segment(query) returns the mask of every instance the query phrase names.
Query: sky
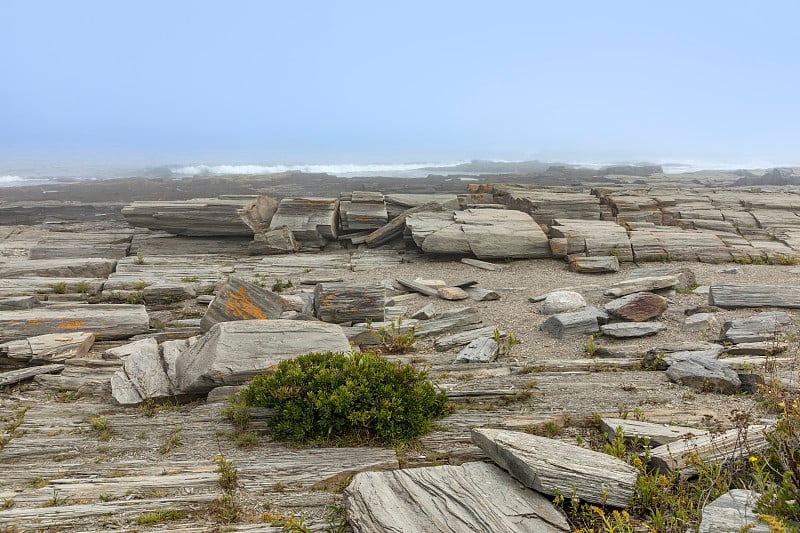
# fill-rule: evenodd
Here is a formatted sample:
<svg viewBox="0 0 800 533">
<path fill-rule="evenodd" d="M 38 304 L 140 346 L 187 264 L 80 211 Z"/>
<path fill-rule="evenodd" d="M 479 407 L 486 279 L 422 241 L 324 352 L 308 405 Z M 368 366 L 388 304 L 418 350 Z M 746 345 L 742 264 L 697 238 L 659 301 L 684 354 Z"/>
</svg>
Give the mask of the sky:
<svg viewBox="0 0 800 533">
<path fill-rule="evenodd" d="M 140 161 L 155 164 L 179 162 L 251 163 L 449 161 L 476 159 L 591 161 L 697 160 L 727 162 L 800 163 L 800 48 L 796 33 L 800 2 L 635 1 L 352 2 L 188 1 L 6 1 L 0 2 L 0 163 L 18 158 Z"/>
</svg>

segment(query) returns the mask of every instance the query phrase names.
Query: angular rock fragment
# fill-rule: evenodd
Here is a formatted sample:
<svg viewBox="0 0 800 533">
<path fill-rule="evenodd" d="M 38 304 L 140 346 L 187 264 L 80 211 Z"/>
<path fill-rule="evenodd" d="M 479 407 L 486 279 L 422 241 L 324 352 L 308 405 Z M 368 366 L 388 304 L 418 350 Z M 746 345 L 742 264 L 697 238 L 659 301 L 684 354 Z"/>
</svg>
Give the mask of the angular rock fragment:
<svg viewBox="0 0 800 533">
<path fill-rule="evenodd" d="M 345 501 L 348 523 L 356 533 L 371 533 L 379 531 L 405 532 L 458 533 L 517 531 L 552 533 L 570 531 L 567 521 L 548 499 L 522 486 L 495 465 L 474 461 L 458 466 L 438 466 L 379 472 L 360 472 L 345 490 Z"/>
<path fill-rule="evenodd" d="M 678 286 L 679 280 L 676 276 L 654 276 L 648 277 L 636 278 L 622 281 L 615 284 L 605 291 L 606 296 L 619 297 L 638 292 L 645 292 Z"/>
<path fill-rule="evenodd" d="M 638 476 L 638 469 L 612 456 L 555 440 L 515 431 L 481 428 L 472 430 L 472 440 L 497 464 L 529 488 L 547 495 L 563 494 L 573 494 L 583 501 L 599 504 L 607 504 L 614 507 L 626 507 L 630 502 Z"/>
<path fill-rule="evenodd" d="M 472 299 L 476 301 L 495 301 L 500 299 L 500 294 L 494 290 L 490 290 L 477 287 L 468 287 L 464 289 L 468 296 Z"/>
<path fill-rule="evenodd" d="M 723 340 L 736 344 L 748 342 L 776 341 L 782 337 L 785 327 L 791 323 L 791 318 L 787 313 L 780 311 L 769 311 L 760 313 L 756 315 L 740 319 L 734 319 L 726 322 L 723 326 Z"/>
<path fill-rule="evenodd" d="M 684 323 L 685 329 L 689 331 L 702 331 L 716 329 L 718 325 L 717 319 L 713 313 L 698 313 L 687 317 Z"/>
<path fill-rule="evenodd" d="M 269 255 L 294 253 L 300 251 L 300 246 L 296 241 L 292 232 L 286 227 L 281 227 L 261 233 L 255 233 L 253 241 L 248 244 L 248 253 L 251 255 Z"/>
<path fill-rule="evenodd" d="M 339 200 L 335 198 L 319 198 L 307 197 L 305 198 L 285 198 L 281 200 L 277 210 L 271 221 L 271 226 L 276 228 L 284 226 L 290 230 L 302 249 L 320 249 L 327 240 L 336 240 L 338 233 L 338 214 Z"/>
<path fill-rule="evenodd" d="M 279 295 L 236 277 L 231 276 L 228 280 L 218 291 L 214 299 L 209 306 L 201 322 L 201 329 L 206 332 L 216 323 L 241 320 L 260 320 L 278 318 L 283 311 L 284 301 Z"/>
<path fill-rule="evenodd" d="M 242 384 L 254 376 L 269 371 L 282 360 L 313 352 L 350 352 L 350 346 L 341 326 L 315 321 L 277 320 L 250 320 L 218 323 L 205 335 L 178 357 L 175 364 L 178 390 L 185 393 L 197 393 L 206 392 L 217 386 Z"/>
<path fill-rule="evenodd" d="M 733 394 L 741 388 L 741 382 L 736 372 L 727 365 L 716 360 L 702 357 L 694 357 L 674 362 L 666 371 L 666 375 L 669 380 L 701 391 L 716 392 L 727 394 Z"/>
<path fill-rule="evenodd" d="M 318 283 L 315 289 L 314 296 L 315 314 L 321 321 L 336 323 L 355 323 L 369 321 L 383 321 L 385 317 L 385 302 L 386 288 L 380 283 L 363 284 L 351 283 Z"/>
<path fill-rule="evenodd" d="M 4 311 L 26 309 L 31 309 L 40 305 L 41 303 L 38 297 L 32 295 L 30 296 L 22 296 L 16 297 L 0 298 L 0 311 Z"/>
<path fill-rule="evenodd" d="M 438 296 L 443 299 L 453 301 L 463 300 L 469 298 L 469 296 L 464 289 L 457 287 L 442 287 L 437 290 Z"/>
<path fill-rule="evenodd" d="M 500 348 L 492 338 L 486 337 L 479 337 L 469 343 L 466 347 L 462 349 L 456 357 L 453 363 L 484 363 L 493 361 L 498 355 Z"/>
<path fill-rule="evenodd" d="M 580 273 L 611 273 L 618 272 L 620 268 L 619 261 L 616 256 L 584 256 L 574 255 L 569 257 L 569 266 L 572 271 Z"/>
<path fill-rule="evenodd" d="M 540 329 L 558 338 L 561 338 L 592 334 L 600 331 L 600 325 L 605 323 L 609 316 L 604 312 L 593 307 L 590 307 L 584 310 L 575 312 L 561 313 L 550 316 L 540 327 Z"/>
<path fill-rule="evenodd" d="M 603 334 L 615 338 L 633 338 L 654 335 L 662 331 L 666 330 L 666 325 L 660 322 L 633 322 L 629 323 L 617 323 L 604 325 L 600 328 Z"/>
<path fill-rule="evenodd" d="M 643 322 L 660 316 L 668 307 L 666 299 L 658 295 L 648 292 L 636 292 L 613 300 L 604 306 L 605 311 L 623 320 L 639 322 Z"/>
<path fill-rule="evenodd" d="M 275 199 L 265 195 L 260 195 L 251 202 L 237 211 L 239 217 L 251 230 L 255 234 L 259 234 L 268 230 L 275 212 L 277 211 L 278 203 Z"/>
<path fill-rule="evenodd" d="M 135 405 L 147 400 L 169 397 L 175 395 L 176 391 L 165 370 L 158 344 L 153 338 L 145 341 L 137 341 L 135 348 L 129 350 L 130 354 L 124 358 L 123 367 L 116 372 L 111 379 L 112 395 L 117 403 L 124 405 Z"/>
<path fill-rule="evenodd" d="M 122 215 L 131 226 L 165 231 L 174 235 L 193 236 L 250 236 L 254 232 L 238 213 L 243 209 L 247 209 L 257 198 L 251 195 L 239 196 L 230 195 L 217 198 L 201 198 L 186 200 L 162 201 L 136 201 L 122 208 Z"/>
<path fill-rule="evenodd" d="M 411 318 L 419 320 L 429 320 L 435 316 L 435 310 L 433 304 L 428 304 L 411 314 Z"/>
</svg>

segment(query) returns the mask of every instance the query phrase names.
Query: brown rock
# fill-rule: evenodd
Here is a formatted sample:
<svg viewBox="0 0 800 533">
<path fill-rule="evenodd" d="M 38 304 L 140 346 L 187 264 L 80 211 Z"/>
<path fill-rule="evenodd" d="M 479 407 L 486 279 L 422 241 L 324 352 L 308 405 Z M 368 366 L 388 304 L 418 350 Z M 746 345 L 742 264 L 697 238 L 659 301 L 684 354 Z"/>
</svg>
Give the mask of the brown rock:
<svg viewBox="0 0 800 533">
<path fill-rule="evenodd" d="M 638 292 L 613 300 L 605 305 L 605 310 L 616 317 L 629 321 L 643 322 L 659 316 L 667 309 L 667 302 L 663 297 L 649 292 Z"/>
<path fill-rule="evenodd" d="M 437 290 L 438 294 L 442 299 L 454 301 L 459 300 L 467 299 L 469 296 L 465 290 L 461 288 L 457 287 L 444 287 Z"/>
</svg>

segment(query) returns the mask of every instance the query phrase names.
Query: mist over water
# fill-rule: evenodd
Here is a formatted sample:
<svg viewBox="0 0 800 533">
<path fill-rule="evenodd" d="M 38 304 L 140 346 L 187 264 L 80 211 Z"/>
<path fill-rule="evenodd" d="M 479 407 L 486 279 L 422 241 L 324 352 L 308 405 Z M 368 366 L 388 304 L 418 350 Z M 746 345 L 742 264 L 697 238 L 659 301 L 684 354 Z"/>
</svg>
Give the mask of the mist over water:
<svg viewBox="0 0 800 533">
<path fill-rule="evenodd" d="M 432 174 L 445 175 L 476 175 L 480 173 L 459 167 L 472 161 L 467 160 L 438 162 L 434 161 L 399 163 L 352 163 L 264 164 L 205 163 L 144 165 L 139 161 L 125 164 L 91 163 L 49 163 L 41 162 L 12 165 L 0 163 L 0 187 L 93 181 L 134 177 L 166 178 L 179 179 L 195 176 L 264 175 L 291 172 L 324 173 L 343 178 L 376 176 L 406 178 L 422 178 Z M 553 161 L 553 165 L 567 165 L 595 169 L 615 165 L 659 164 L 666 174 L 694 172 L 704 170 L 731 171 L 739 169 L 765 169 L 783 166 L 795 166 L 767 161 L 751 161 L 738 163 L 690 160 L 676 163 L 674 159 L 667 161 L 577 161 L 559 162 Z M 481 163 L 523 163 L 524 161 L 485 159 Z"/>
</svg>

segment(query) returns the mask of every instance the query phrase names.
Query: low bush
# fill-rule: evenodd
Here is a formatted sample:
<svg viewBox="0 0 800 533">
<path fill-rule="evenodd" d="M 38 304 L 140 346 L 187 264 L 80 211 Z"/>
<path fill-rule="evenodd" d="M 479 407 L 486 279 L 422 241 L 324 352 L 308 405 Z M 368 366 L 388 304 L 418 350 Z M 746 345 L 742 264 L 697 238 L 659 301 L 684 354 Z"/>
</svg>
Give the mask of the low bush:
<svg viewBox="0 0 800 533">
<path fill-rule="evenodd" d="M 419 372 L 411 366 L 388 361 L 373 353 L 314 353 L 281 362 L 274 374 L 256 377 L 241 393 L 249 405 L 272 408 L 276 413 L 270 424 L 275 438 L 297 442 L 394 443 L 407 441 L 427 433 L 431 427 L 431 421 L 450 412 L 446 395 L 435 388 L 427 378 L 426 371 Z"/>
</svg>

